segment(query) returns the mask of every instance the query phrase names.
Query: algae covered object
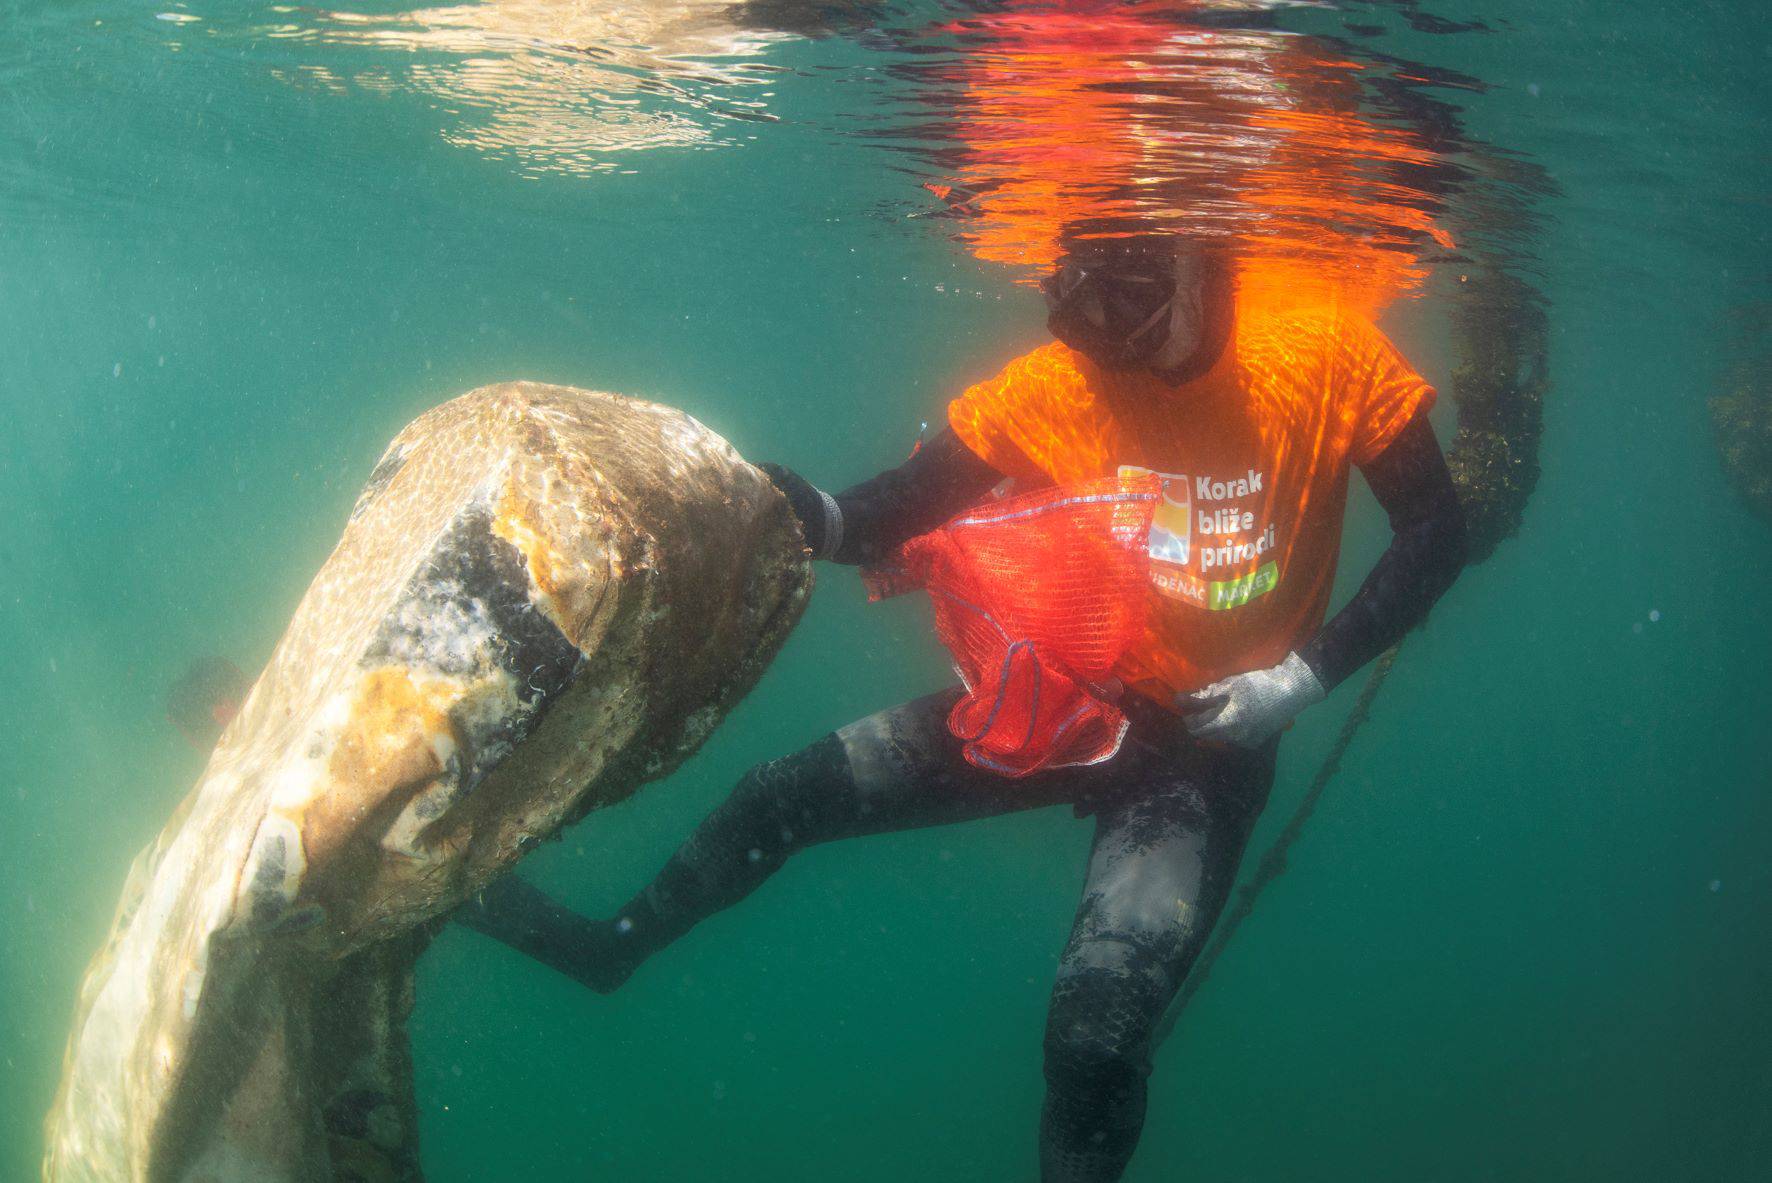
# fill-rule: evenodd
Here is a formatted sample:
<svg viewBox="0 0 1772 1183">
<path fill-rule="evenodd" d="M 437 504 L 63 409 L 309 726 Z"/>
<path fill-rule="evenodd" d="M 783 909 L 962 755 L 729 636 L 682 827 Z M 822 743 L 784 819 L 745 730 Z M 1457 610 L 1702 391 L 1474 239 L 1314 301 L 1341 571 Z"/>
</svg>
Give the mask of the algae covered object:
<svg viewBox="0 0 1772 1183">
<path fill-rule="evenodd" d="M 1736 307 L 1725 354 L 1728 359 L 1721 379 L 1722 392 L 1708 400 L 1713 432 L 1723 470 L 1736 495 L 1747 508 L 1768 521 L 1772 521 L 1772 385 L 1767 382 L 1767 360 L 1772 357 L 1772 304 L 1760 303 Z"/>
<path fill-rule="evenodd" d="M 786 501 L 723 440 L 680 411 L 613 395 L 522 382 L 480 389 L 428 412 L 400 433 L 374 470 L 344 532 L 195 787 L 132 870 L 113 930 L 84 980 L 60 1091 L 48 1121 L 47 1180 L 419 1179 L 420 1175 L 405 1018 L 412 1004 L 412 966 L 443 916 L 562 826 L 677 766 L 752 685 L 797 620 L 811 583 L 802 543 Z"/>
</svg>

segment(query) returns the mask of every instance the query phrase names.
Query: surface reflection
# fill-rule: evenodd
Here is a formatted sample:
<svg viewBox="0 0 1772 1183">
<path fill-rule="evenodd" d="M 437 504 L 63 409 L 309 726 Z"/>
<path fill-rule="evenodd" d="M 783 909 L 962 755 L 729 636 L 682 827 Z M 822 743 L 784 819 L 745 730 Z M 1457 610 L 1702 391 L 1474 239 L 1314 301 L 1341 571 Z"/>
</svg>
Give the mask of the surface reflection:
<svg viewBox="0 0 1772 1183">
<path fill-rule="evenodd" d="M 1374 314 L 1395 297 L 1418 290 L 1435 263 L 1476 253 L 1486 266 L 1530 267 L 1531 204 L 1550 189 L 1539 169 L 1467 136 L 1455 97 L 1485 89 L 1476 78 L 1383 52 L 1392 25 L 1430 34 L 1484 35 L 1483 25 L 1430 18 L 1410 3 L 1318 4 L 1226 3 L 1221 0 L 952 0 L 920 3 L 688 0 L 636 4 L 607 0 L 495 0 L 382 15 L 286 7 L 265 33 L 287 46 L 313 47 L 313 59 L 277 67 L 285 83 L 316 89 L 419 93 L 441 111 L 440 137 L 534 176 L 633 170 L 642 150 L 743 144 L 783 117 L 817 129 L 822 119 L 901 153 L 938 204 L 914 212 L 940 214 L 978 258 L 1019 266 L 1028 280 L 1077 239 L 1171 230 L 1237 244 L 1244 294 L 1315 301 L 1331 294 Z M 844 40 L 811 64 L 784 64 L 784 44 L 838 33 Z M 820 86 L 840 89 L 833 116 L 810 115 L 786 96 L 812 97 Z"/>
<path fill-rule="evenodd" d="M 639 5 L 611 0 L 498 0 L 382 15 L 292 8 L 278 10 L 282 20 L 267 31 L 272 38 L 335 50 L 342 47 L 384 51 L 348 75 L 303 65 L 277 71 L 286 82 L 334 90 L 413 91 L 437 101 L 452 118 L 440 130 L 444 141 L 510 162 L 523 174 L 587 174 L 624 169 L 627 154 L 651 148 L 714 146 L 724 122 L 770 120 L 764 86 L 773 76 L 757 59 L 768 46 L 794 34 L 740 25 L 734 6 L 722 0 L 677 0 Z"/>
<path fill-rule="evenodd" d="M 1432 260 L 1456 252 L 1461 235 L 1450 200 L 1476 177 L 1452 108 L 1422 93 L 1428 86 L 1477 89 L 1475 81 L 1353 47 L 1345 38 L 1284 29 L 1273 9 L 1202 3 L 1111 3 L 1085 2 L 1015 3 L 899 33 L 907 58 L 896 73 L 916 83 L 912 104 L 922 118 L 898 130 L 899 142 L 947 172 L 928 186 L 962 224 L 957 234 L 981 258 L 1036 268 L 1049 264 L 1071 239 L 1167 231 L 1238 243 L 1245 293 L 1316 301 L 1329 291 L 1371 311 L 1422 283 Z"/>
</svg>

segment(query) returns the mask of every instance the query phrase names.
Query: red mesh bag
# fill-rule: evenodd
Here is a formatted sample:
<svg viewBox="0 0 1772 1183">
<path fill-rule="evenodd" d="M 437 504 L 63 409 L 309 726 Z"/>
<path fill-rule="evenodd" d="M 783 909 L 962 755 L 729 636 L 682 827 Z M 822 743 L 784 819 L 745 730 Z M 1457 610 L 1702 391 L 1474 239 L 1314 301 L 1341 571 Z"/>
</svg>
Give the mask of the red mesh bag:
<svg viewBox="0 0 1772 1183">
<path fill-rule="evenodd" d="M 1127 726 L 1111 670 L 1145 628 L 1149 592 L 1148 535 L 1159 489 L 1153 476 L 1133 480 L 1106 479 L 1005 499 L 969 513 L 907 543 L 900 554 L 903 577 L 930 592 L 938 635 L 954 658 L 967 692 L 950 714 L 949 725 L 973 765 L 1010 777 L 1107 759 L 1117 751 Z"/>
</svg>

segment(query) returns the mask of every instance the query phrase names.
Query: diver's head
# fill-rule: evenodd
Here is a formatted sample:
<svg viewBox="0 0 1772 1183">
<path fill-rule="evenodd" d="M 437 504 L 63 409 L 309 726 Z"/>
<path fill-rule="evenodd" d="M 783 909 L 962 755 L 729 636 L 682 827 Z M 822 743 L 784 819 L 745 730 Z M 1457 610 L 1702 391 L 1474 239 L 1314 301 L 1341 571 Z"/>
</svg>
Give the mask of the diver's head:
<svg viewBox="0 0 1772 1183">
<path fill-rule="evenodd" d="M 1146 369 L 1171 382 L 1186 381 L 1209 369 L 1223 348 L 1231 320 L 1231 279 L 1228 261 L 1220 251 L 1175 236 L 1087 240 L 1073 244 L 1043 284 L 1049 310 L 1048 327 L 1058 339 L 1109 369 Z"/>
</svg>

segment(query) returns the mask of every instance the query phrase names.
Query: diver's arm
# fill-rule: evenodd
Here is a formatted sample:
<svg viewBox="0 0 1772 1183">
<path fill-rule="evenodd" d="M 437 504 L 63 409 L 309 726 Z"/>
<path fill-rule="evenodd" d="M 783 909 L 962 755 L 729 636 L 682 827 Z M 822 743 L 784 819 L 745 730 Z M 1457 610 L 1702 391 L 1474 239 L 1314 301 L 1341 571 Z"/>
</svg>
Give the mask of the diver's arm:
<svg viewBox="0 0 1772 1183">
<path fill-rule="evenodd" d="M 831 497 L 790 470 L 778 465 L 761 466 L 789 500 L 801 523 L 814 556 L 852 565 L 872 565 L 884 560 L 906 541 L 937 526 L 981 500 L 1004 477 L 970 450 L 951 428 L 944 428 L 900 465 Z"/>
<path fill-rule="evenodd" d="M 1356 594 L 1298 653 L 1326 692 L 1392 645 L 1420 621 L 1456 578 L 1467 559 L 1466 521 L 1443 453 L 1425 414 L 1418 414 L 1381 453 L 1361 470 L 1390 521 L 1394 538 Z"/>
<path fill-rule="evenodd" d="M 1277 735 L 1302 710 L 1323 699 L 1334 686 L 1396 642 L 1424 616 L 1461 570 L 1467 548 L 1464 516 L 1443 455 L 1425 415 L 1417 415 L 1376 459 L 1361 468 L 1392 524 L 1393 540 L 1355 596 L 1304 646 L 1273 667 L 1232 675 L 1175 700 L 1190 732 L 1201 739 L 1254 747 Z"/>
</svg>

